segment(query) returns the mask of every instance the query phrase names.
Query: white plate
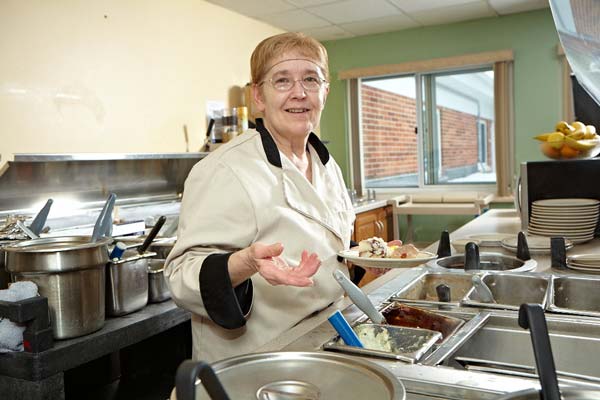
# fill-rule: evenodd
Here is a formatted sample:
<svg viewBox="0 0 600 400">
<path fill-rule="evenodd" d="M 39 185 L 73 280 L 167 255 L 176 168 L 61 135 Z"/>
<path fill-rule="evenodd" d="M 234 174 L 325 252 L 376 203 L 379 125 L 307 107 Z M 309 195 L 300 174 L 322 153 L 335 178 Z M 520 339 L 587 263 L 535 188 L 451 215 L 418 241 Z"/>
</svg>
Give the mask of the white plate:
<svg viewBox="0 0 600 400">
<path fill-rule="evenodd" d="M 598 224 L 594 220 L 590 221 L 584 221 L 562 220 L 540 220 L 536 218 L 532 218 L 529 223 L 535 223 L 541 225 L 556 225 L 562 227 L 566 226 L 571 227 L 587 228 L 594 227 Z"/>
<path fill-rule="evenodd" d="M 600 210 L 595 209 L 593 210 L 572 210 L 574 211 L 569 210 L 553 211 L 540 210 L 533 208 L 531 214 L 541 216 L 558 216 L 562 215 L 567 216 L 573 216 L 590 217 L 599 214 Z"/>
<path fill-rule="evenodd" d="M 536 251 L 541 252 L 550 252 L 551 248 L 551 240 L 549 237 L 539 236 L 526 236 L 528 247 L 531 252 Z M 518 237 L 510 237 L 512 238 L 507 238 L 502 241 L 502 247 L 507 249 L 516 251 L 518 244 Z M 565 245 L 566 251 L 573 247 L 573 243 L 567 239 L 565 241 Z"/>
<path fill-rule="evenodd" d="M 472 241 L 479 241 L 479 246 L 484 247 L 500 247 L 502 240 L 508 237 L 514 236 L 514 234 L 504 233 L 485 233 L 481 234 L 476 234 L 468 235 L 465 239 Z"/>
<path fill-rule="evenodd" d="M 600 254 L 578 254 L 576 255 L 572 255 L 567 258 L 567 262 L 572 262 L 580 265 L 591 266 L 600 266 Z"/>
<path fill-rule="evenodd" d="M 595 226 L 584 228 L 577 228 L 563 227 L 541 226 L 537 226 L 534 224 L 530 224 L 529 227 L 535 230 L 542 231 L 548 233 L 554 233 L 577 234 L 582 234 L 587 235 L 595 233 Z"/>
<path fill-rule="evenodd" d="M 343 250 L 337 254 L 356 265 L 363 267 L 380 268 L 412 268 L 437 258 L 437 255 L 429 252 L 422 251 L 419 253 L 417 258 L 407 258 L 403 259 L 393 258 L 379 258 L 359 257 L 357 250 Z"/>
<path fill-rule="evenodd" d="M 539 200 L 533 202 L 534 205 L 553 206 L 557 207 L 568 206 L 577 206 L 596 205 L 600 204 L 600 201 L 596 199 L 576 198 L 561 198 L 557 199 L 553 199 Z"/>
<path fill-rule="evenodd" d="M 566 264 L 567 268 L 578 271 L 589 273 L 600 273 L 600 269 L 588 268 L 576 266 L 570 265 L 572 264 Z"/>
<path fill-rule="evenodd" d="M 597 223 L 597 216 L 584 216 L 580 217 L 574 216 L 546 216 L 532 215 L 530 220 L 535 220 L 541 222 L 547 222 L 564 224 L 567 223 Z"/>
</svg>

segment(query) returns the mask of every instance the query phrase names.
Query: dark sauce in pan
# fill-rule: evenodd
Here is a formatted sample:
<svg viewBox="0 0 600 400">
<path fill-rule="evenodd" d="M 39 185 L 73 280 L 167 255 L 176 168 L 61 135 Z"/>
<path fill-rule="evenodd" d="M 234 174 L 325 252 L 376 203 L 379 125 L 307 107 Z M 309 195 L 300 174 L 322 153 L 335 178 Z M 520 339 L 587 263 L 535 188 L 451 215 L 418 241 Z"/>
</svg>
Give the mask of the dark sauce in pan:
<svg viewBox="0 0 600 400">
<path fill-rule="evenodd" d="M 443 341 L 454 332 L 459 325 L 461 325 L 461 321 L 454 318 L 450 318 L 445 316 L 417 308 L 397 303 L 396 305 L 382 312 L 389 325 L 426 329 L 441 332 Z"/>
</svg>

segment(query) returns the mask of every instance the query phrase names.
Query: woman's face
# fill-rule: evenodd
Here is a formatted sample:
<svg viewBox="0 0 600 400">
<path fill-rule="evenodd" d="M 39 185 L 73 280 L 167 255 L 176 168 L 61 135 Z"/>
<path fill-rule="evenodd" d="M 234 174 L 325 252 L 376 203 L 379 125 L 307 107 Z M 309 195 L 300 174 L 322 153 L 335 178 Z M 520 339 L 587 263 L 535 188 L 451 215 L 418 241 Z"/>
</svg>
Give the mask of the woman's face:
<svg viewBox="0 0 600 400">
<path fill-rule="evenodd" d="M 320 118 L 329 89 L 327 84 L 323 84 L 316 90 L 306 90 L 302 85 L 302 80 L 311 81 L 316 77 L 324 80 L 324 75 L 319 66 L 297 53 L 291 51 L 274 60 L 272 68 L 268 71 L 261 84 L 254 87 L 254 98 L 258 108 L 263 114 L 266 127 L 273 134 L 277 134 L 290 139 L 305 137 L 318 126 Z M 275 88 L 276 82 L 293 81 L 292 87 L 288 90 L 279 90 Z"/>
</svg>

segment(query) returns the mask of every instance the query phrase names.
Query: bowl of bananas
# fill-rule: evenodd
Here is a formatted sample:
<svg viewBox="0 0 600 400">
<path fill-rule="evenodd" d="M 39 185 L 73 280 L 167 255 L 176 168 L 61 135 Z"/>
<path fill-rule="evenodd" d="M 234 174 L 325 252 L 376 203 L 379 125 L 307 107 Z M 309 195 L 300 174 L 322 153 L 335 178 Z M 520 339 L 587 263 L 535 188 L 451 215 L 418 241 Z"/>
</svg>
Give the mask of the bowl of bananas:
<svg viewBox="0 0 600 400">
<path fill-rule="evenodd" d="M 600 153 L 600 137 L 596 132 L 596 128 L 592 125 L 586 125 L 580 121 L 576 121 L 571 124 L 561 120 L 555 127 L 556 132 L 545 133 L 533 137 L 540 142 L 540 148 L 543 154 L 552 159 L 578 159 L 594 157 Z"/>
</svg>

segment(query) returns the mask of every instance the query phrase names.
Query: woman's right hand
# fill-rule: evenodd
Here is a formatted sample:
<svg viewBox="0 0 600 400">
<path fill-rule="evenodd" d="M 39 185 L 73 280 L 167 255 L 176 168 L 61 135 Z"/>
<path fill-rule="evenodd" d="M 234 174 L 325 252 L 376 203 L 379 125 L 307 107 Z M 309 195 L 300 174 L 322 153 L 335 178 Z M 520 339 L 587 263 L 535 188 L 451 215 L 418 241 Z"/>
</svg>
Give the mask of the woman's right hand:
<svg viewBox="0 0 600 400">
<path fill-rule="evenodd" d="M 282 244 L 278 243 L 267 245 L 260 243 L 255 243 L 250 246 L 232 255 L 233 261 L 230 257 L 230 275 L 232 278 L 232 284 L 236 286 L 235 278 L 243 268 L 251 274 L 258 273 L 272 285 L 286 285 L 304 287 L 313 285 L 313 280 L 310 278 L 316 273 L 320 266 L 321 262 L 317 254 L 313 253 L 309 254 L 305 249 L 302 253 L 300 264 L 294 267 L 288 265 L 281 255 L 284 249 Z M 239 267 L 235 268 L 237 263 L 243 263 Z M 250 276 L 246 276 L 243 280 Z"/>
</svg>

